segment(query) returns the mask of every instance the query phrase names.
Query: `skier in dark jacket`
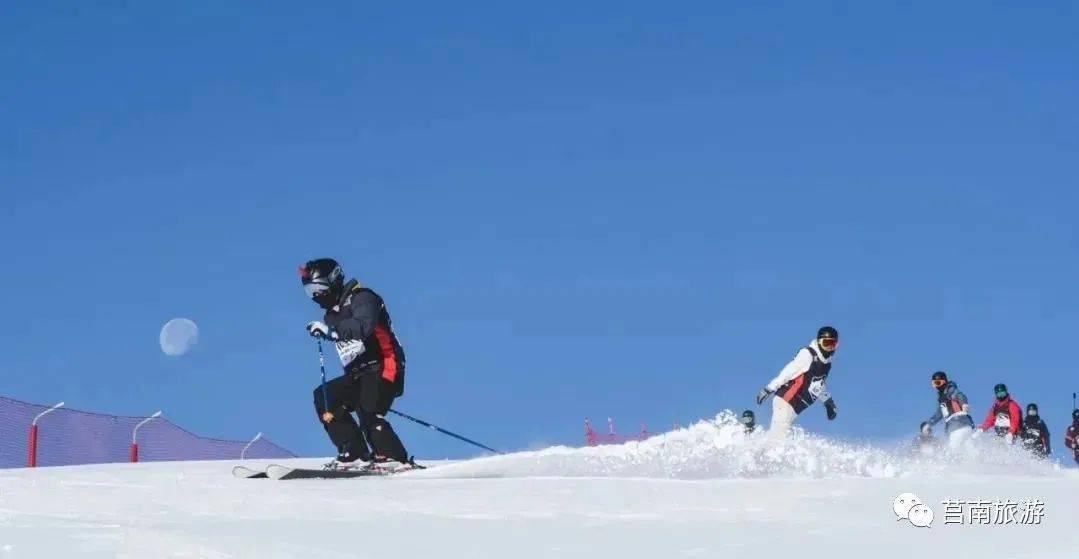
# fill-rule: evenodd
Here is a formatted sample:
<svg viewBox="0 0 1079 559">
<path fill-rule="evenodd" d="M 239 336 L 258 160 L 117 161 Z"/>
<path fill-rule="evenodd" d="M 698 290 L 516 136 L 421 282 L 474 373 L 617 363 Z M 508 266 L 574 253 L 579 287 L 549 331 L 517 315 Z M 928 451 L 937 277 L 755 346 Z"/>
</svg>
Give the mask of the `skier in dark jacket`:
<svg viewBox="0 0 1079 559">
<path fill-rule="evenodd" d="M 1039 416 L 1037 403 L 1030 403 L 1026 408 L 1026 413 L 1020 433 L 1020 439 L 1023 447 L 1035 454 L 1042 457 L 1047 457 L 1051 454 L 1050 441 L 1050 435 L 1046 424 Z"/>
<path fill-rule="evenodd" d="M 996 398 L 985 420 L 981 426 L 981 430 L 986 431 L 992 428 L 998 436 L 1003 437 L 1009 444 L 1014 443 L 1014 439 L 1018 435 L 1022 418 L 1022 409 L 1011 397 L 1005 384 L 1001 383 L 994 386 L 994 393 Z"/>
<path fill-rule="evenodd" d="M 1079 409 L 1077 409 L 1072 412 L 1073 423 L 1067 429 L 1065 433 L 1065 446 L 1073 451 L 1073 457 L 1077 464 L 1079 464 Z"/>
<path fill-rule="evenodd" d="M 362 287 L 355 279 L 345 282 L 342 268 L 333 259 L 316 259 L 308 262 L 300 268 L 300 276 L 306 292 L 325 312 L 323 320 L 308 323 L 306 328 L 311 337 L 333 341 L 345 374 L 314 389 L 314 401 L 317 414 L 338 452 L 337 461 L 330 466 L 336 467 L 359 460 L 367 462 L 385 462 L 391 460 L 406 464 L 411 462 L 402 443 L 385 417 L 394 399 L 403 394 L 405 361 L 404 352 L 393 331 L 391 320 L 382 298 L 370 289 Z M 359 414 L 359 424 L 353 419 L 352 412 Z"/>
<path fill-rule="evenodd" d="M 746 409 L 741 415 L 740 420 L 747 435 L 756 431 L 757 427 L 755 419 L 755 413 L 751 410 Z"/>
<path fill-rule="evenodd" d="M 958 388 L 957 384 L 953 381 L 949 381 L 947 375 L 944 371 L 938 371 L 931 376 L 931 384 L 937 391 L 937 405 L 935 413 L 928 419 L 928 423 L 932 426 L 943 420 L 944 424 L 944 431 L 948 438 L 949 447 L 955 449 L 959 447 L 967 437 L 973 434 L 974 424 L 969 412 L 970 408 L 967 398 Z"/>
</svg>

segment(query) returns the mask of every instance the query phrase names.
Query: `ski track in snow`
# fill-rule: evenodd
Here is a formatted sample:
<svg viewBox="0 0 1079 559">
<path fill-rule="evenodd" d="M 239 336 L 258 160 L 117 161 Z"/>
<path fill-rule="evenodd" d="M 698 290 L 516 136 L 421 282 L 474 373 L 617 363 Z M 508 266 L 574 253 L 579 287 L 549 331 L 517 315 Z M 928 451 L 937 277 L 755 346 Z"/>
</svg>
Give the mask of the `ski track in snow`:
<svg viewBox="0 0 1079 559">
<path fill-rule="evenodd" d="M 1058 475 L 1061 469 L 1059 465 L 1033 458 L 1017 446 L 1005 446 L 995 436 L 979 435 L 969 442 L 963 454 L 938 453 L 934 456 L 911 454 L 906 446 L 888 449 L 868 445 L 840 442 L 807 433 L 796 427 L 783 445 L 772 444 L 763 428 L 748 436 L 733 413 L 725 410 L 714 419 L 652 437 L 644 441 L 631 441 L 623 444 L 581 448 L 559 447 L 476 459 L 409 474 L 416 478 L 540 477 L 633 477 L 672 479 L 777 478 L 855 476 L 875 478 L 969 474 L 996 474 L 1042 476 Z"/>
<path fill-rule="evenodd" d="M 732 414 L 725 412 L 713 419 L 638 442 L 591 448 L 558 447 L 457 462 L 431 462 L 432 468 L 388 478 L 282 481 L 233 479 L 231 462 L 119 464 L 0 471 L 0 559 L 7 557 L 328 557 L 439 557 L 557 558 L 572 557 L 780 557 L 825 555 L 839 559 L 873 554 L 874 559 L 925 556 L 1073 557 L 1079 545 L 1079 472 L 1032 458 L 987 436 L 974 441 L 965 457 L 911 457 L 905 449 L 846 443 L 798 431 L 781 447 L 770 446 L 761 432 L 746 437 Z M 1044 522 L 1037 526 L 942 525 L 943 499 L 1038 500 L 1046 502 Z M 937 513 L 931 529 L 915 528 L 892 513 L 892 498 L 903 492 L 914 492 Z M 281 461 L 296 466 L 318 465 L 319 459 Z M 265 466 L 270 461 L 247 461 L 249 467 Z"/>
</svg>

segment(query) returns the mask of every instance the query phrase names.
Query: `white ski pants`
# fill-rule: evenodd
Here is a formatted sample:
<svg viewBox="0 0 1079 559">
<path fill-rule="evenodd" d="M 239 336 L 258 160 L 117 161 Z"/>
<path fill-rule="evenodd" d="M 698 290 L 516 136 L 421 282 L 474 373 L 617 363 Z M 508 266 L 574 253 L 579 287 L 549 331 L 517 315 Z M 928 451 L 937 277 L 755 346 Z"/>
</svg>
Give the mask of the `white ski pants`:
<svg viewBox="0 0 1079 559">
<path fill-rule="evenodd" d="M 775 441 L 784 441 L 797 416 L 797 414 L 791 405 L 786 401 L 779 397 L 772 397 L 772 412 L 771 425 L 768 433 L 770 438 Z"/>
<path fill-rule="evenodd" d="M 948 434 L 948 445 L 950 450 L 965 450 L 969 443 L 968 442 L 971 438 L 974 432 L 974 429 L 966 428 L 959 428 Z"/>
</svg>

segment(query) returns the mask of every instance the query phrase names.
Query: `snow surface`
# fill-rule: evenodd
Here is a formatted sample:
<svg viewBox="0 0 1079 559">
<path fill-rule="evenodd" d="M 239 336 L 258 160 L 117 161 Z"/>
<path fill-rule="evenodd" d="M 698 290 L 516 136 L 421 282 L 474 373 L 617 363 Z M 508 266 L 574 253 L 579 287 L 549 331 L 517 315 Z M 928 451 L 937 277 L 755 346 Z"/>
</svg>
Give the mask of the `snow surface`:
<svg viewBox="0 0 1079 559">
<path fill-rule="evenodd" d="M 553 448 L 437 465 L 430 469 L 383 479 L 279 481 L 233 479 L 230 462 L 121 464 L 0 471 L 0 557 L 402 557 L 406 558 L 659 557 L 875 557 L 979 556 L 1040 558 L 1075 557 L 1079 546 L 1079 472 L 1032 459 L 987 437 L 976 440 L 964 458 L 911 456 L 905 450 L 844 443 L 797 432 L 781 447 L 772 447 L 761 433 L 746 437 L 729 413 L 640 443 L 596 448 Z M 1046 512 L 1041 525 L 943 525 L 943 499 L 969 500 L 1043 500 Z M 892 499 L 904 492 L 914 493 L 937 513 L 932 528 L 917 528 L 894 517 Z M 296 465 L 317 464 L 317 459 L 283 461 Z M 251 460 L 249 468 L 269 463 Z"/>
</svg>

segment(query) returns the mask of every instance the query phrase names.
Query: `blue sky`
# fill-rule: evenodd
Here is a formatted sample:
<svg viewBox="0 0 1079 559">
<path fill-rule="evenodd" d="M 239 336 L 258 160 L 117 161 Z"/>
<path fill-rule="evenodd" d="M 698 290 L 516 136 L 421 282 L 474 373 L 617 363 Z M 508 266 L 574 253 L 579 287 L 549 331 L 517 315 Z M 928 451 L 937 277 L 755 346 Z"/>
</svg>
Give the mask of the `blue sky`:
<svg viewBox="0 0 1079 559">
<path fill-rule="evenodd" d="M 300 289 L 295 266 L 311 257 L 330 256 L 386 298 L 409 357 L 408 386 L 397 407 L 506 450 L 582 441 L 582 418 L 613 416 L 626 432 L 642 421 L 655 430 L 753 404 L 754 395 L 825 322 L 839 327 L 844 341 L 830 383 L 841 416 L 831 424 L 814 408 L 800 422 L 808 428 L 851 438 L 893 439 L 912 435 L 934 408 L 928 375 L 945 368 L 969 395 L 980 418 L 990 404 L 992 384 L 1007 381 L 1020 403 L 1039 402 L 1058 449 L 1079 381 L 1074 369 L 1079 239 L 1076 232 L 1079 65 L 1076 7 L 1065 3 L 770 3 L 601 3 L 337 4 L 315 7 L 207 3 L 97 7 L 31 4 L 10 7 L 0 23 L 0 190 L 0 229 L 9 271 L 0 278 L 0 395 L 132 415 L 163 409 L 172 420 L 202 434 L 243 439 L 258 431 L 303 454 L 330 453 L 309 402 L 319 369 L 304 324 L 320 315 Z M 156 345 L 160 325 L 177 315 L 197 320 L 203 337 L 193 354 L 171 359 Z M 402 423 L 404 442 L 419 456 L 467 456 L 473 449 Z"/>
</svg>

